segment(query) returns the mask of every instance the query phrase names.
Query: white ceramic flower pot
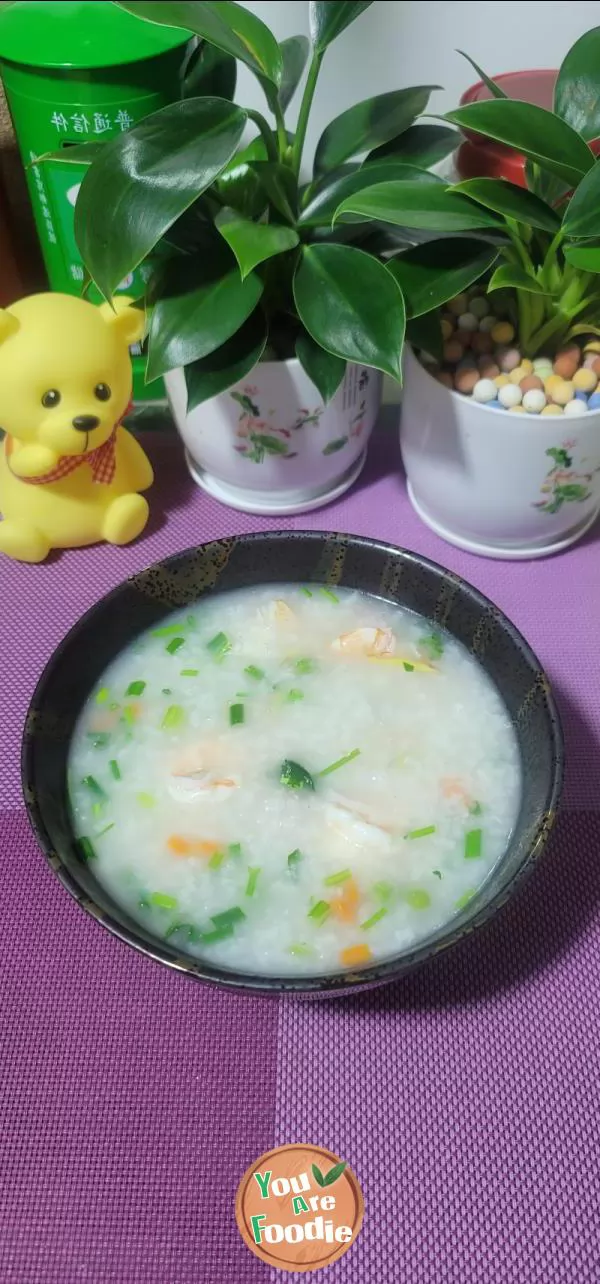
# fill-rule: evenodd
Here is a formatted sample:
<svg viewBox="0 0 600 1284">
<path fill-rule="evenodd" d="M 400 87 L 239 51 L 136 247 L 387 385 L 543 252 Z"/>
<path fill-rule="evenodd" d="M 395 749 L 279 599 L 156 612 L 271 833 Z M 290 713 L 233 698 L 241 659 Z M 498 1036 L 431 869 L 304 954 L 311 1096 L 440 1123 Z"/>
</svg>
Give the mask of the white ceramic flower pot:
<svg viewBox="0 0 600 1284">
<path fill-rule="evenodd" d="M 262 362 L 242 381 L 188 413 L 185 380 L 181 369 L 166 375 L 165 382 L 173 416 L 186 447 L 187 462 L 192 476 L 207 492 L 228 505 L 248 512 L 273 515 L 292 514 L 317 508 L 342 494 L 357 478 L 365 462 L 366 448 L 380 406 L 382 377 L 377 371 L 349 364 L 340 388 L 327 406 L 296 358 L 285 362 Z"/>
<path fill-rule="evenodd" d="M 410 349 L 406 349 L 401 424 L 401 446 L 411 503 L 422 520 L 445 540 L 471 552 L 489 557 L 521 559 L 542 557 L 566 548 L 586 532 L 600 512 L 600 412 L 588 411 L 585 416 L 533 416 L 489 408 L 444 387 L 427 372 Z"/>
</svg>

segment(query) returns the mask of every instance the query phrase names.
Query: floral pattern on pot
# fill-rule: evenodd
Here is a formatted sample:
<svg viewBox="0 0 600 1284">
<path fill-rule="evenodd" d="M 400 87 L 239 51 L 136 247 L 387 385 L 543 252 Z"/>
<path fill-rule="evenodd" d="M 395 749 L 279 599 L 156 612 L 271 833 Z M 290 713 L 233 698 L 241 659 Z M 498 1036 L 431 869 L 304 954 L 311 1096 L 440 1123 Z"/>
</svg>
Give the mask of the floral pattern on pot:
<svg viewBox="0 0 600 1284">
<path fill-rule="evenodd" d="M 594 467 L 586 471 L 575 470 L 572 452 L 577 446 L 577 440 L 568 440 L 560 446 L 547 449 L 545 453 L 553 462 L 539 490 L 546 498 L 533 503 L 533 507 L 546 514 L 556 514 L 565 503 L 581 503 L 591 498 L 590 484 L 595 473 L 600 471 L 600 464 L 596 462 Z M 583 459 L 582 464 L 588 462 Z"/>
<path fill-rule="evenodd" d="M 296 458 L 298 452 L 293 449 L 295 432 L 308 427 L 318 427 L 325 408 L 322 404 L 311 409 L 304 407 L 299 408 L 289 427 L 277 427 L 263 414 L 255 399 L 259 390 L 256 385 L 244 385 L 242 392 L 235 390 L 228 395 L 241 406 L 236 436 L 243 440 L 234 447 L 237 453 L 249 461 L 258 464 L 262 463 L 267 455 L 290 459 Z M 353 439 L 360 437 L 364 430 L 364 420 L 367 402 L 363 397 L 359 404 L 358 410 L 351 421 L 349 434 L 337 438 L 329 442 L 323 447 L 322 454 L 327 456 L 342 450 Z M 368 386 L 370 377 L 368 369 L 361 369 L 358 387 L 362 393 Z M 272 416 L 275 412 L 271 409 L 267 416 Z"/>
</svg>

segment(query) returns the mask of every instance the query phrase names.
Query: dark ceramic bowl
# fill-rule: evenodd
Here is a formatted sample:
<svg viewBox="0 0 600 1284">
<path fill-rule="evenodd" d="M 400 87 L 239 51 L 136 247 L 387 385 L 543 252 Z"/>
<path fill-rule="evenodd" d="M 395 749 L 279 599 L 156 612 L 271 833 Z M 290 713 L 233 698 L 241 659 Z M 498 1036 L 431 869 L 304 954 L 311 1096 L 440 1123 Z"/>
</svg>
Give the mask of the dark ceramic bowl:
<svg viewBox="0 0 600 1284">
<path fill-rule="evenodd" d="M 519 632 L 491 602 L 455 575 L 415 554 L 362 537 L 309 533 L 252 534 L 210 543 L 167 559 L 130 578 L 89 611 L 65 638 L 43 673 L 29 709 L 23 739 L 22 772 L 25 801 L 35 833 L 52 869 L 83 908 L 122 940 L 155 959 L 196 978 L 234 990 L 313 997 L 342 994 L 397 979 L 481 925 L 509 898 L 516 886 L 542 852 L 553 824 L 562 781 L 563 741 L 555 703 L 543 670 Z M 306 977 L 262 977 L 233 972 L 183 955 L 173 946 L 149 933 L 120 908 L 96 879 L 92 864 L 81 861 L 70 824 L 65 773 L 69 743 L 79 711 L 106 666 L 141 632 L 158 624 L 172 610 L 193 604 L 206 593 L 219 593 L 254 583 L 313 582 L 358 589 L 412 609 L 447 630 L 469 649 L 496 684 L 514 723 L 523 767 L 523 793 L 519 817 L 509 847 L 480 890 L 463 910 L 414 949 L 357 971 Z"/>
</svg>

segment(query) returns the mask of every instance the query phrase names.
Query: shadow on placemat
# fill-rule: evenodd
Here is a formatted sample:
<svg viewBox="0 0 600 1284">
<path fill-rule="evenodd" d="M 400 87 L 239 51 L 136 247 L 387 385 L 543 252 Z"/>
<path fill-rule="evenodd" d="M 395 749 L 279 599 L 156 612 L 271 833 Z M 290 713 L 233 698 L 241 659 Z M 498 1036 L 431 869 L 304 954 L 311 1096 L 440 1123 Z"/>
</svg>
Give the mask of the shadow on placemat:
<svg viewBox="0 0 600 1284">
<path fill-rule="evenodd" d="M 511 901 L 497 915 L 495 919 L 396 984 L 349 998 L 344 1003 L 357 1017 L 371 1015 L 375 1011 L 456 1009 L 489 1000 L 531 980 L 547 968 L 560 966 L 561 957 L 577 947 L 577 942 L 587 933 L 600 903 L 600 810 L 560 811 L 553 835 L 537 867 Z M 568 741 L 577 742 L 579 751 L 578 770 L 596 776 L 600 748 L 591 729 L 574 707 L 559 692 L 558 699 Z"/>
</svg>

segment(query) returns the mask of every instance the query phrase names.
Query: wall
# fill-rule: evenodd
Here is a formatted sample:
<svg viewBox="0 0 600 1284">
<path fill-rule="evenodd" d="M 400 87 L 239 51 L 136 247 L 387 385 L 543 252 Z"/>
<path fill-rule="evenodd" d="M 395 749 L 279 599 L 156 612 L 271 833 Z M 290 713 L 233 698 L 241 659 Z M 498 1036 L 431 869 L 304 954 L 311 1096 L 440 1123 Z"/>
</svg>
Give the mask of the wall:
<svg viewBox="0 0 600 1284">
<path fill-rule="evenodd" d="M 320 134 L 328 120 L 359 99 L 381 92 L 414 84 L 440 84 L 445 89 L 432 97 L 431 110 L 437 112 L 454 106 L 463 90 L 477 78 L 468 64 L 455 50 L 462 47 L 490 74 L 530 67 L 557 67 L 570 45 L 586 30 L 600 23 L 600 4 L 594 0 L 564 0 L 485 2 L 426 0 L 375 0 L 374 4 L 341 35 L 327 53 L 316 97 L 307 150 L 310 157 Z M 261 0 L 246 4 L 272 28 L 279 39 L 308 31 L 306 0 Z M 260 108 L 265 102 L 251 75 L 240 74 L 237 101 Z M 290 112 L 290 123 L 294 122 L 295 99 Z"/>
</svg>

